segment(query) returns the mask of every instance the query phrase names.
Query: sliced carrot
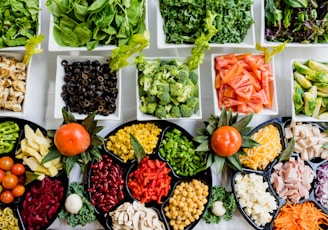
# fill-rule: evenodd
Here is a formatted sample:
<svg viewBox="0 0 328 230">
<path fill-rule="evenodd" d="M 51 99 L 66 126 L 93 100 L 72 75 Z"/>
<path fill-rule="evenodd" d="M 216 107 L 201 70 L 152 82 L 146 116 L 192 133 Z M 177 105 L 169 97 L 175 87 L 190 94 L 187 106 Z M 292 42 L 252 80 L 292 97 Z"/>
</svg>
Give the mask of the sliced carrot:
<svg viewBox="0 0 328 230">
<path fill-rule="evenodd" d="M 232 68 L 228 69 L 224 70 L 226 71 L 221 71 L 222 74 L 219 75 L 221 75 L 221 79 L 223 83 L 225 83 L 229 82 L 235 75 L 236 77 L 236 73 L 239 65 L 237 63 L 233 65 Z"/>
<path fill-rule="evenodd" d="M 219 72 L 217 72 L 215 78 L 215 89 L 216 89 L 220 88 L 221 82 L 221 77 Z"/>
<path fill-rule="evenodd" d="M 245 54 L 240 54 L 236 55 L 237 60 L 244 60 L 248 57 L 252 55 L 251 53 L 243 53 Z"/>
</svg>

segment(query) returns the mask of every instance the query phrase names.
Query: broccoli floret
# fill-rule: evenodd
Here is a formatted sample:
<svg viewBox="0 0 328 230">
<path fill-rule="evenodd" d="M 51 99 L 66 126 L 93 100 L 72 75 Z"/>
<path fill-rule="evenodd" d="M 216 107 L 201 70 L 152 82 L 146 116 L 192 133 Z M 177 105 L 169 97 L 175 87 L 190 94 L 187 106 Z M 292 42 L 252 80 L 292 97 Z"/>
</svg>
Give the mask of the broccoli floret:
<svg viewBox="0 0 328 230">
<path fill-rule="evenodd" d="M 187 105 L 192 108 L 197 109 L 199 105 L 199 99 L 197 97 L 193 96 L 191 97 L 186 101 L 186 105 Z"/>
<path fill-rule="evenodd" d="M 194 71 L 190 71 L 189 74 L 189 78 L 193 83 L 195 85 L 199 84 L 198 83 L 198 74 Z"/>
<path fill-rule="evenodd" d="M 148 115 L 149 114 L 154 114 L 158 105 L 156 104 L 158 103 L 148 103 L 146 107 Z"/>
<path fill-rule="evenodd" d="M 167 113 L 166 109 L 164 105 L 158 105 L 155 111 L 155 116 L 161 119 L 166 117 Z"/>
<path fill-rule="evenodd" d="M 179 92 L 179 94 L 176 98 L 177 101 L 181 103 L 183 103 L 187 101 L 190 97 L 194 95 L 194 86 L 191 81 L 191 80 L 187 81 L 186 81 L 182 88 Z"/>
<path fill-rule="evenodd" d="M 158 59 L 154 60 L 148 60 L 143 62 L 137 63 L 137 69 L 143 73 L 145 75 L 153 76 L 156 72 L 160 66 L 160 60 Z"/>
<path fill-rule="evenodd" d="M 169 91 L 161 91 L 163 92 L 159 92 L 157 96 L 159 100 L 159 104 L 164 105 L 166 105 L 170 103 L 171 101 L 171 97 Z"/>
<path fill-rule="evenodd" d="M 143 95 L 141 98 L 140 96 L 140 101 L 139 110 L 144 113 L 147 113 L 147 101 L 145 97 Z"/>
<path fill-rule="evenodd" d="M 147 102 L 150 103 L 158 103 L 158 98 L 156 96 L 152 95 L 147 95 Z"/>
<path fill-rule="evenodd" d="M 177 81 L 181 83 L 184 83 L 189 77 L 189 71 L 187 70 L 181 69 L 183 70 L 179 70 L 179 72 L 177 76 Z"/>
<path fill-rule="evenodd" d="M 152 84 L 153 79 L 152 78 L 151 76 L 146 76 L 148 75 L 141 74 L 139 78 L 139 86 L 143 88 L 143 91 L 148 91 Z"/>
<path fill-rule="evenodd" d="M 180 110 L 179 106 L 173 105 L 170 112 L 167 116 L 169 118 L 180 118 L 182 116 Z"/>
<path fill-rule="evenodd" d="M 181 116 L 184 117 L 191 117 L 194 113 L 194 108 L 192 108 L 189 106 L 185 104 L 181 104 L 180 107 Z"/>
</svg>

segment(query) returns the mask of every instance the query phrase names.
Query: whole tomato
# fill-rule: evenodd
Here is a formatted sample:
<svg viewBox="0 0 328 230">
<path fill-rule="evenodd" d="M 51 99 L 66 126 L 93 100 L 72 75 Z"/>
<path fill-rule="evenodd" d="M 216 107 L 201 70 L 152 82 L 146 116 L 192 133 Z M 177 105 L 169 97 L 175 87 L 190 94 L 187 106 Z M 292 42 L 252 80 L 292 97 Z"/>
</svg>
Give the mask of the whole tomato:
<svg viewBox="0 0 328 230">
<path fill-rule="evenodd" d="M 12 202 L 14 199 L 14 197 L 12 193 L 10 192 L 12 191 L 7 190 L 5 191 L 3 191 L 0 196 L 0 197 L 1 202 L 8 204 Z"/>
<path fill-rule="evenodd" d="M 24 185 L 21 185 L 19 184 L 15 186 L 11 191 L 14 197 L 19 197 L 23 195 L 25 191 L 25 189 Z"/>
<path fill-rule="evenodd" d="M 8 174 L 4 176 L 2 182 L 2 186 L 6 189 L 13 189 L 18 183 L 19 182 L 17 176 L 13 174 Z"/>
<path fill-rule="evenodd" d="M 240 132 L 235 128 L 231 126 L 222 126 L 217 129 L 214 132 L 211 137 L 210 141 L 210 145 L 212 149 L 218 156 L 225 157 L 234 155 L 240 148 L 242 143 L 242 138 Z"/>
<path fill-rule="evenodd" d="M 3 178 L 6 174 L 6 172 L 2 169 L 0 169 L 0 184 Z"/>
<path fill-rule="evenodd" d="M 10 170 L 14 163 L 14 162 L 12 158 L 8 156 L 4 156 L 0 158 L 0 168 L 6 171 Z"/>
<path fill-rule="evenodd" d="M 57 148 L 62 155 L 67 156 L 73 156 L 81 154 L 83 152 L 89 148 L 91 141 L 90 135 L 83 125 L 82 125 L 78 123 L 69 123 L 63 125 L 59 127 L 55 133 L 54 138 L 54 143 Z"/>
<path fill-rule="evenodd" d="M 23 164 L 19 163 L 15 163 L 12 167 L 11 169 L 11 173 L 19 177 L 20 176 L 22 176 L 25 172 L 25 168 Z"/>
</svg>

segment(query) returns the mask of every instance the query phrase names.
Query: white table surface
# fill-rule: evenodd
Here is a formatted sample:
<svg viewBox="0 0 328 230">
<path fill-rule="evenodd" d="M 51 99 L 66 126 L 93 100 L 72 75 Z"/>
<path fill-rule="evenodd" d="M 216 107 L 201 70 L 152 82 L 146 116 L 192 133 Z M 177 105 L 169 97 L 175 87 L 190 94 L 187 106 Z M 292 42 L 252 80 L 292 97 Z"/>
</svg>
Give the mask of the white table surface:
<svg viewBox="0 0 328 230">
<path fill-rule="evenodd" d="M 84 52 L 75 53 L 63 52 L 48 52 L 49 11 L 45 5 L 46 0 L 42 0 L 42 24 L 41 31 L 45 35 L 45 39 L 42 44 L 43 53 L 33 56 L 30 84 L 34 86 L 30 96 L 31 97 L 26 99 L 27 107 L 27 112 L 24 118 L 40 125 L 47 129 L 53 129 L 58 127 L 62 121 L 61 119 L 54 119 L 54 104 L 56 60 L 57 55 L 110 55 L 110 51 Z M 326 48 L 286 48 L 284 52 L 275 56 L 275 69 L 277 85 L 277 90 L 279 110 L 279 116 L 291 116 L 290 69 L 290 60 L 293 58 L 314 58 L 322 60 L 328 60 L 328 47 Z M 121 120 L 117 121 L 102 121 L 98 124 L 106 126 L 100 134 L 105 135 L 120 124 L 136 119 L 136 104 L 134 76 L 135 67 L 130 66 L 122 69 L 123 84 L 122 89 L 122 107 Z M 214 48 L 206 52 L 204 63 L 200 66 L 201 72 L 201 89 L 203 116 L 204 121 L 213 113 L 213 98 L 211 86 L 211 70 L 210 57 L 212 53 L 243 52 L 253 52 L 257 50 L 253 49 Z M 190 48 L 180 49 L 167 49 L 161 50 L 157 49 L 156 40 L 156 15 L 152 12 L 155 12 L 155 0 L 148 0 L 149 14 L 148 23 L 151 34 L 151 41 L 150 48 L 144 51 L 145 55 L 150 57 L 167 56 L 190 56 Z M 213 229 L 246 230 L 252 228 L 240 214 L 237 210 L 232 220 L 228 222 L 222 220 L 219 224 L 211 225 L 207 224 L 201 220 L 194 229 L 199 230 Z M 197 127 L 203 127 L 203 120 L 189 121 L 173 121 L 194 135 Z M 256 41 L 259 42 L 260 34 L 260 0 L 254 0 Z M 212 167 L 213 183 L 215 185 L 220 184 L 230 189 L 230 179 L 226 172 L 217 177 Z M 56 220 L 48 229 L 71 229 L 66 223 Z M 254 126 L 274 117 L 256 115 L 250 125 Z M 84 227 L 79 226 L 77 229 L 104 229 L 97 221 Z M 79 179 L 79 171 L 75 167 L 70 178 L 71 181 Z"/>
</svg>

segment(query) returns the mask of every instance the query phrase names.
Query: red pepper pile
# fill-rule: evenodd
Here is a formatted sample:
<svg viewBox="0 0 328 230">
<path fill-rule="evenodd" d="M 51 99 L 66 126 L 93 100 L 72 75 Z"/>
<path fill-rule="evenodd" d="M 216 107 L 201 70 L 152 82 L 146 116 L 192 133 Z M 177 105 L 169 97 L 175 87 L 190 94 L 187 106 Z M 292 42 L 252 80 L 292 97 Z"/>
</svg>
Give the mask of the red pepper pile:
<svg viewBox="0 0 328 230">
<path fill-rule="evenodd" d="M 162 204 L 161 198 L 167 196 L 170 190 L 171 186 L 171 178 L 168 174 L 171 172 L 171 168 L 166 167 L 166 162 L 162 162 L 157 159 L 151 161 L 148 156 L 141 160 L 136 171 L 133 172 L 129 175 L 129 179 L 127 185 L 130 190 L 133 197 L 138 200 L 142 203 L 147 203 L 151 201 L 155 201 L 159 204 Z"/>
</svg>

